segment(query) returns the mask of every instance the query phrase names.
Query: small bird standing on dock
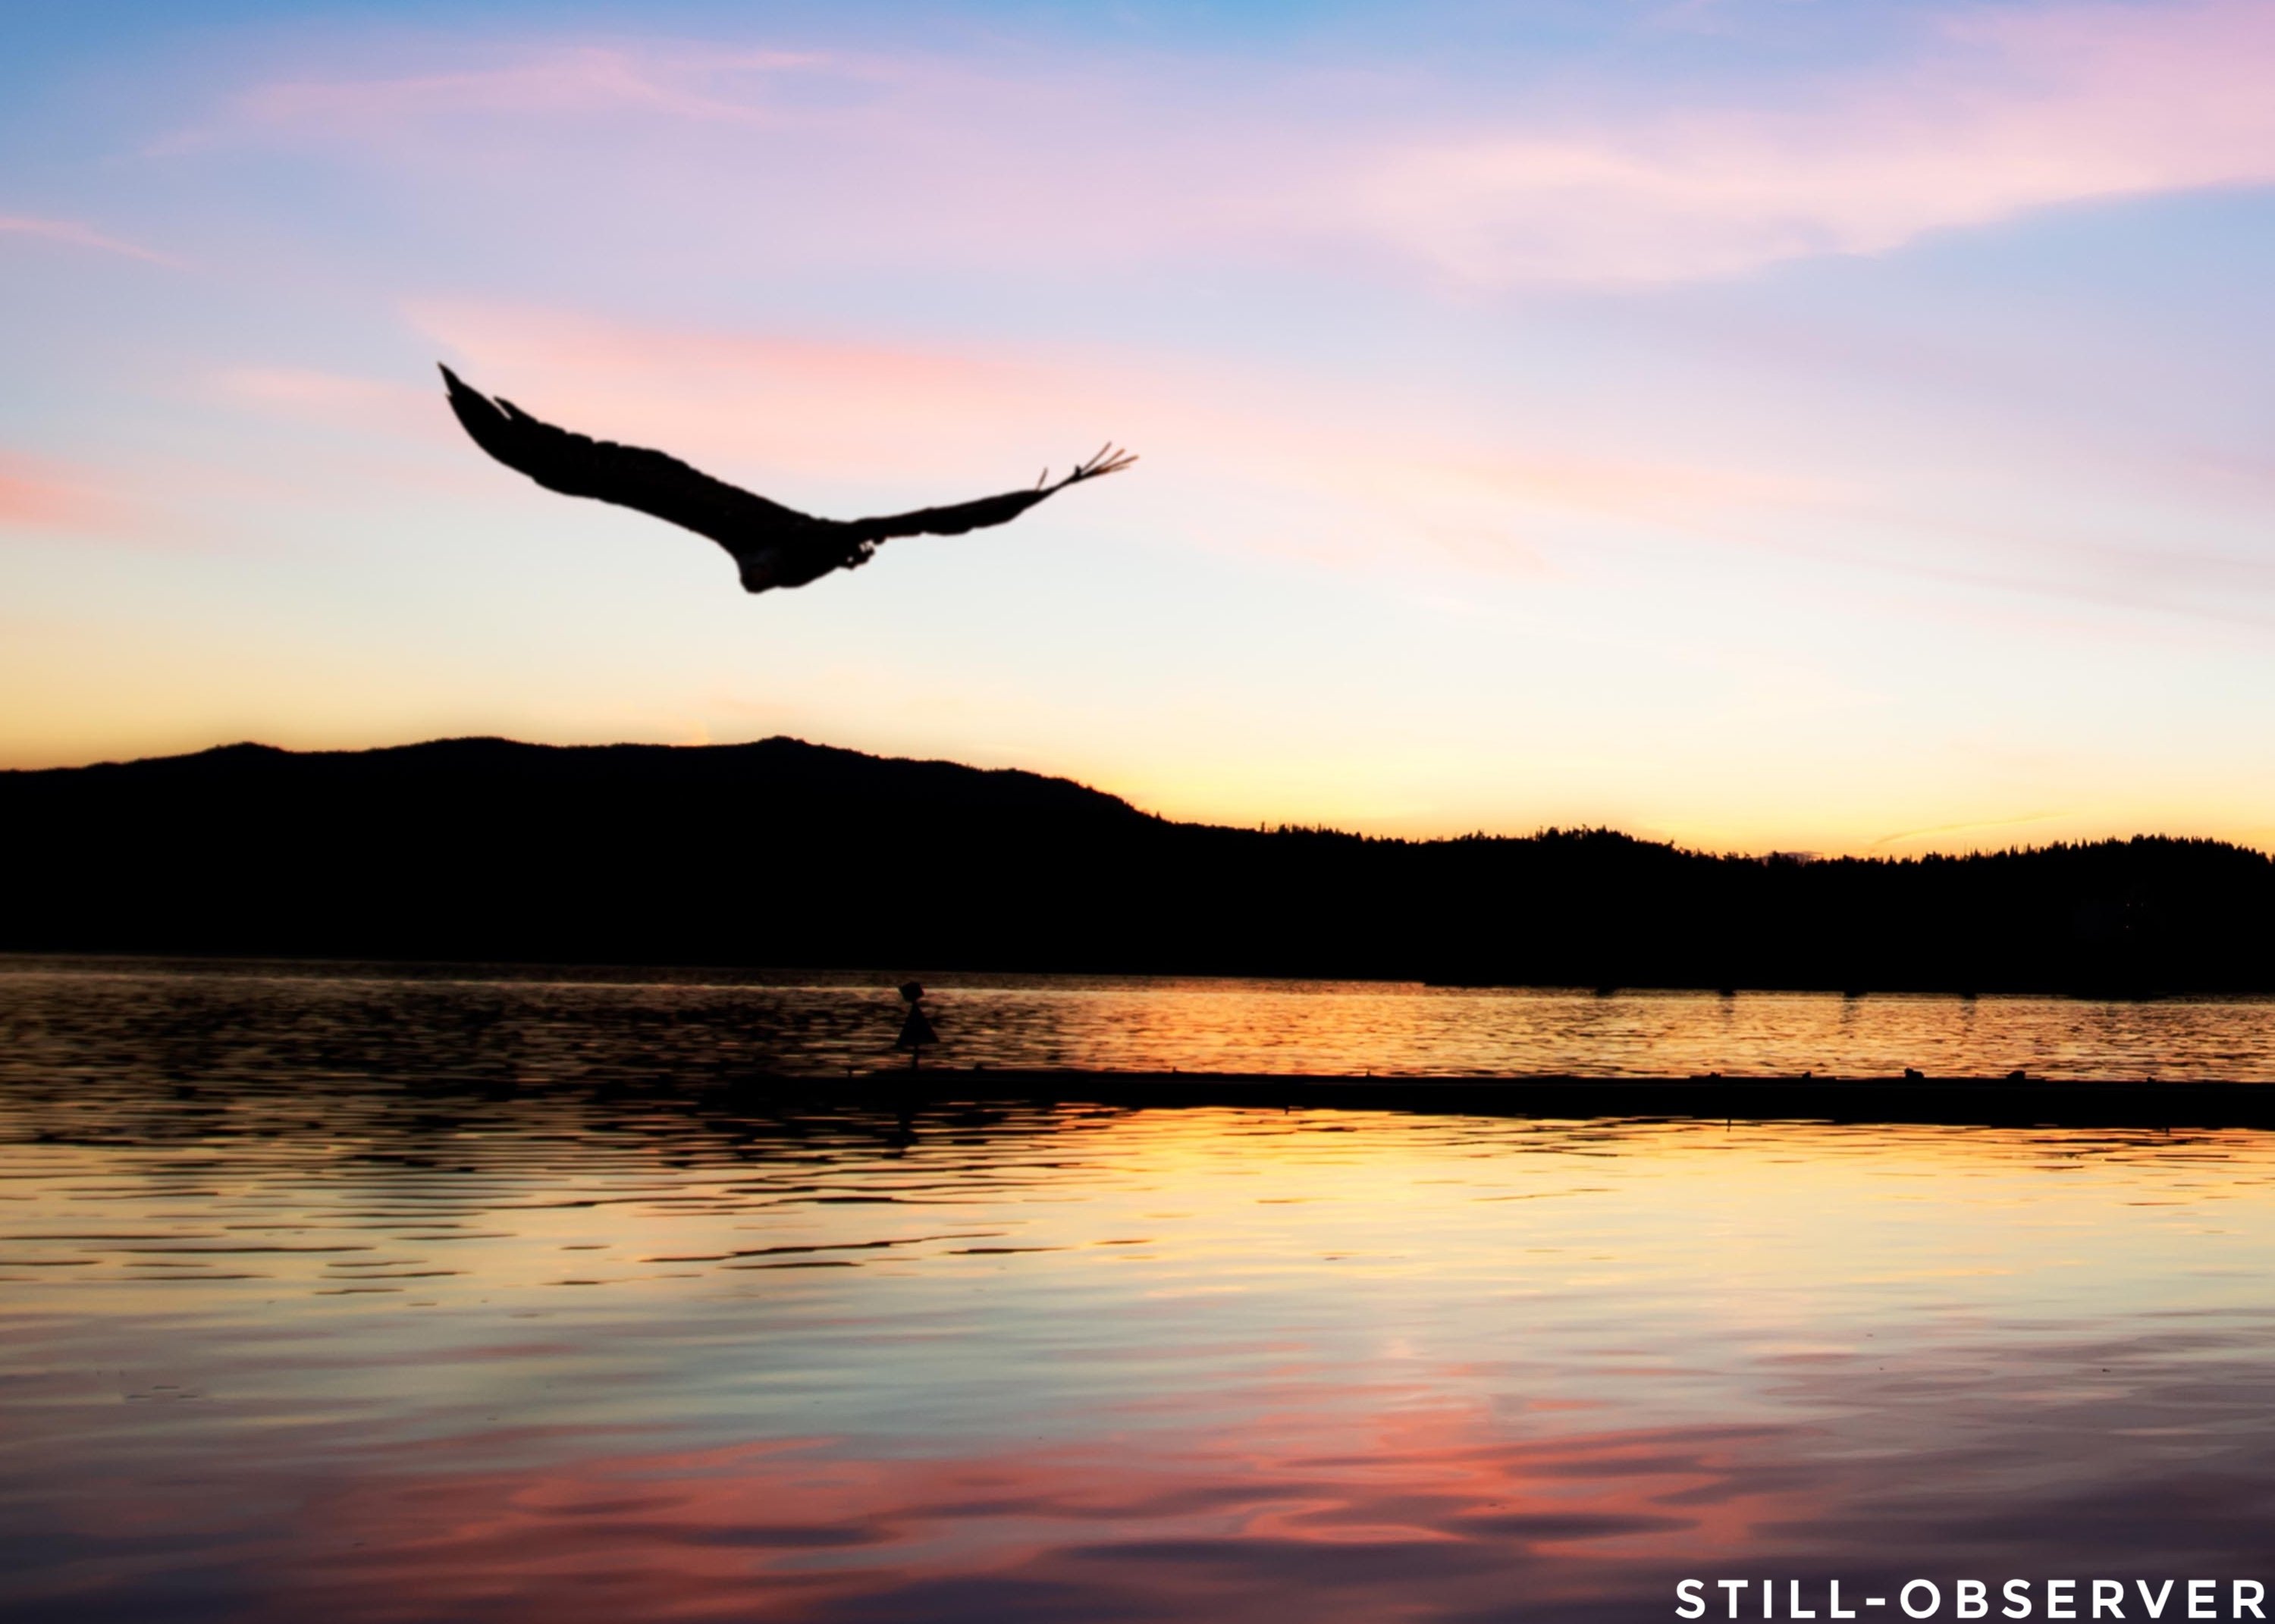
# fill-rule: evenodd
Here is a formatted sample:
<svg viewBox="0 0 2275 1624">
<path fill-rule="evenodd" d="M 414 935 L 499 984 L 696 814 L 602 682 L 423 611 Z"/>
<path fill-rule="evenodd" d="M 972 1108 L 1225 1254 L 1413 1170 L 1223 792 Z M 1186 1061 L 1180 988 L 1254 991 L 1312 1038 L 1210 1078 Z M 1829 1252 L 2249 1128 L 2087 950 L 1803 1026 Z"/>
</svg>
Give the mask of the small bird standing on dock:
<svg viewBox="0 0 2275 1624">
<path fill-rule="evenodd" d="M 921 1001 L 925 995 L 925 988 L 912 980 L 902 985 L 898 990 L 909 1008 L 895 1046 L 910 1052 L 910 1069 L 913 1071 L 918 1069 L 922 1046 L 938 1041 L 938 1035 L 922 1008 Z"/>
</svg>

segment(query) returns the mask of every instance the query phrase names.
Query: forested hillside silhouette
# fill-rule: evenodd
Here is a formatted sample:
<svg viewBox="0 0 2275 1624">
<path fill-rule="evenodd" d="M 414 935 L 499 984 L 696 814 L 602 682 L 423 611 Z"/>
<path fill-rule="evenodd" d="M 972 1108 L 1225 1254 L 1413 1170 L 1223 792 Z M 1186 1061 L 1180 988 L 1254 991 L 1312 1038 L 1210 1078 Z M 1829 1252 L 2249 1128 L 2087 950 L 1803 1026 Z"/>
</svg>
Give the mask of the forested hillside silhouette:
<svg viewBox="0 0 2275 1624">
<path fill-rule="evenodd" d="M 0 909 L 0 947 L 13 949 L 650 963 L 1226 972 L 1591 986 L 2061 992 L 2129 996 L 2186 991 L 2275 991 L 2275 865 L 2260 853 L 2216 842 L 2150 837 L 1962 857 L 1814 861 L 1704 855 L 1600 829 L 1410 842 L 1304 829 L 1251 830 L 1171 822 L 1063 779 L 861 754 L 780 738 L 744 745 L 553 747 L 469 738 L 368 752 L 300 753 L 250 744 L 127 764 L 0 774 L 0 823 L 13 873 Z"/>
</svg>

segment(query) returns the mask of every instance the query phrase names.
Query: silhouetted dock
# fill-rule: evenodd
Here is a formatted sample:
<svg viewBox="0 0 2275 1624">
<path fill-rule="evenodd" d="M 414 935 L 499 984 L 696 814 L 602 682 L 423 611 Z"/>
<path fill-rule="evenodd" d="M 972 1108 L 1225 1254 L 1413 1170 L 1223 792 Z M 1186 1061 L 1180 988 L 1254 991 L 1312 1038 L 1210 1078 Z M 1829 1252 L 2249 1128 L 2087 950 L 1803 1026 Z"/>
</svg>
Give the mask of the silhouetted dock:
<svg viewBox="0 0 2275 1624">
<path fill-rule="evenodd" d="M 1938 1123 L 1959 1125 L 2161 1128 L 2275 1127 L 2275 1084 L 2241 1082 L 2077 1081 L 2029 1077 L 1580 1077 L 1576 1076 L 1407 1077 L 942 1069 L 917 1075 L 890 1070 L 842 1079 L 782 1079 L 761 1084 L 795 1093 L 900 1107 L 996 1102 L 1087 1104 L 1143 1108 L 1232 1107 L 1379 1111 L 1564 1119 L 1614 1118 Z"/>
</svg>

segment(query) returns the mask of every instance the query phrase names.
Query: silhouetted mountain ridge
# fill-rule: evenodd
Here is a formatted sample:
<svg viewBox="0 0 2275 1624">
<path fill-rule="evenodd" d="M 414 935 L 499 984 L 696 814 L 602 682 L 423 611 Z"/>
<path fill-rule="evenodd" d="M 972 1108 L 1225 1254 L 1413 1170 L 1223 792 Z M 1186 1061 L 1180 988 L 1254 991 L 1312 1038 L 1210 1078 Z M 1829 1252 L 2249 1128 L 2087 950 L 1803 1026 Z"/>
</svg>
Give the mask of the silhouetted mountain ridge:
<svg viewBox="0 0 2275 1624">
<path fill-rule="evenodd" d="M 0 772 L 0 784 L 117 777 L 130 782 L 223 787 L 256 782 L 274 786 L 445 784 L 487 781 L 569 788 L 617 787 L 637 780 L 657 790 L 737 788 L 851 794 L 889 792 L 949 804 L 1145 818 L 1124 800 L 1068 780 L 1017 769 L 980 769 L 942 760 L 880 757 L 779 736 L 748 744 L 692 746 L 630 744 L 563 746 L 530 744 L 492 736 L 470 736 L 358 751 L 299 752 L 245 741 L 178 756 L 64 768 Z"/>
<path fill-rule="evenodd" d="M 2275 863 L 2220 842 L 2151 836 L 1961 857 L 1808 860 L 1708 855 L 1599 828 L 1411 842 L 1319 829 L 1253 830 L 1171 822 L 1064 778 L 865 754 L 780 737 L 746 744 L 551 746 L 471 737 L 359 752 L 298 752 L 245 743 L 179 757 L 0 774 L 0 822 L 19 870 L 0 918 L 0 946 L 13 948 L 645 963 L 962 967 L 1372 976 L 1531 984 L 2108 992 L 2275 990 Z"/>
</svg>

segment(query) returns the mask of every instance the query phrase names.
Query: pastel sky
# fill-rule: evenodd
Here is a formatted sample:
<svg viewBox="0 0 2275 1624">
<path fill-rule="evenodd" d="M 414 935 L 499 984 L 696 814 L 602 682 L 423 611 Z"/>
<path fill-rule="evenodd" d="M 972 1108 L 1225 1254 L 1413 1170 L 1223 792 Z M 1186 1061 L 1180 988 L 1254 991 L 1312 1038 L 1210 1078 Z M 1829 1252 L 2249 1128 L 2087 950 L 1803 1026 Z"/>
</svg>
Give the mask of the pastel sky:
<svg viewBox="0 0 2275 1624">
<path fill-rule="evenodd" d="M 806 739 L 1071 775 L 1174 816 L 1432 835 L 1596 822 L 1712 848 L 1911 852 L 2157 830 L 2275 842 L 2275 0 L 1913 4 L 1865 0 L 1425 0 L 1419 4 L 311 4 L 86 0 L 11 12 L 0 83 L 0 766 L 51 766 L 257 740 L 325 748 L 483 732 L 550 741 Z M 641 516 L 548 495 L 482 458 L 442 409 L 435 361 L 547 418 L 673 452 L 792 505 L 843 516 L 990 494 L 1120 440 L 1145 460 L 998 531 L 893 542 L 863 571 L 752 598 L 717 548 Z"/>
</svg>

